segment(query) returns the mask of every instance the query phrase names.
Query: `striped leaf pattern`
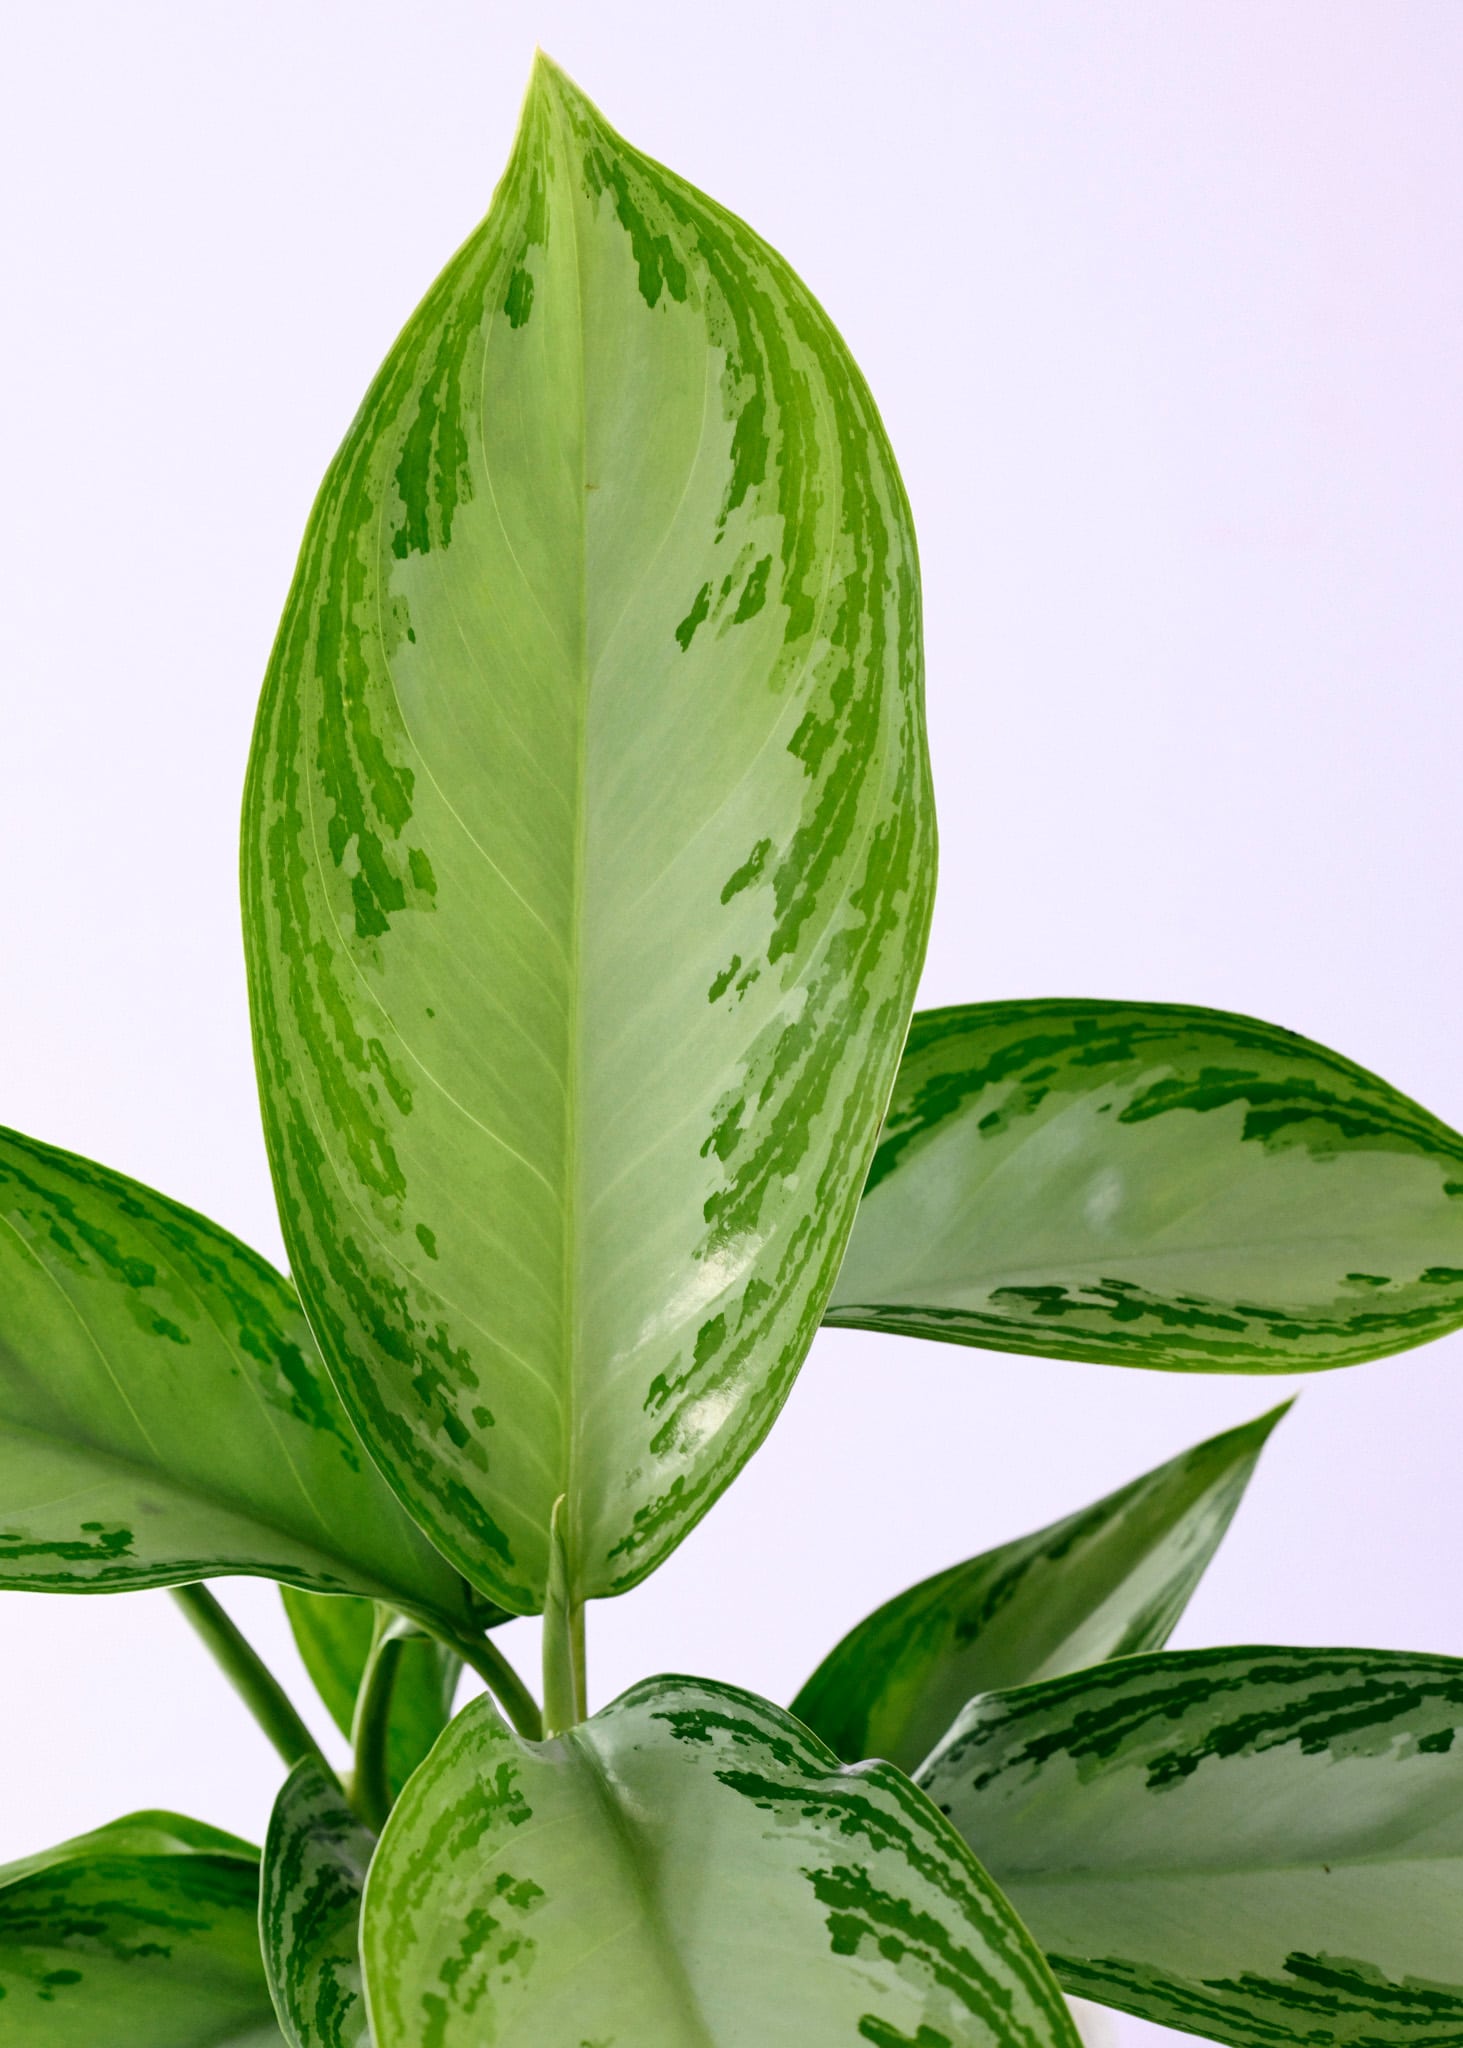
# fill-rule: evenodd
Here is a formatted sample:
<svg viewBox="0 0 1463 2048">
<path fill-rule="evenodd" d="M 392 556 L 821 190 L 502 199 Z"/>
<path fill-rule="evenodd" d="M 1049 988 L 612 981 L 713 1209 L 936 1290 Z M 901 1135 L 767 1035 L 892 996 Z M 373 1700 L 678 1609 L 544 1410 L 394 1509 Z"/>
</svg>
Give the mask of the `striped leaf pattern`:
<svg viewBox="0 0 1463 2048">
<path fill-rule="evenodd" d="M 730 214 L 628 146 L 560 73 L 541 59 L 494 206 L 400 336 L 335 461 L 314 511 L 263 693 L 248 781 L 243 856 L 251 998 L 267 1135 L 293 1271 L 330 1367 L 372 1453 L 434 1540 L 490 1598 L 520 1613 L 542 1605 L 552 1503 L 563 1494 L 575 1597 L 612 1594 L 640 1580 L 708 1507 L 769 1428 L 827 1302 L 899 1055 L 926 935 L 933 867 L 914 538 L 904 494 L 869 394 L 827 318 L 781 259 Z"/>
<path fill-rule="evenodd" d="M 355 1820 L 335 1780 L 314 1759 L 305 1759 L 292 1770 L 276 1801 L 265 1845 L 261 1872 L 259 1926 L 264 1961 L 281 2028 L 290 2048 L 369 2048 L 370 2036 L 362 1990 L 358 1937 L 362 1892 L 376 1839 Z"/>
<path fill-rule="evenodd" d="M 258 1852 L 234 1838 L 177 1815 L 144 1812 L 0 1870 L 0 2037 L 16 2048 L 283 2048 L 264 1975 L 258 1937 Z"/>
<path fill-rule="evenodd" d="M 935 1575 L 887 1602 L 841 1640 L 794 1700 L 791 1710 L 841 1757 L 881 1756 L 913 1773 L 973 1695 L 1075 1671 L 1105 1660 L 1162 1647 L 1229 1526 L 1268 1435 L 1286 1410 L 1281 1406 L 1256 1421 L 1213 1438 L 1070 1517 Z"/>
<path fill-rule="evenodd" d="M 956 2048 L 1079 2048 L 1068 2014 L 1030 1938 L 951 1829 L 902 1774 L 883 1764 L 847 1770 L 785 1713 L 738 1690 L 691 1679 L 661 1678 L 642 1685 L 574 1732 L 543 1745 L 519 1743 L 482 1699 L 461 1714 L 391 1815 L 367 1883 L 361 1935 L 376 2048 L 479 2048 L 528 2041 L 550 2048 Z"/>
<path fill-rule="evenodd" d="M 382 1611 L 371 1602 L 346 1596 L 321 1596 L 283 1586 L 282 1595 L 297 1648 L 318 1692 L 343 1736 L 351 1737 L 357 1696 Z M 441 1643 L 421 1635 L 403 1641 L 392 1691 L 387 1746 L 387 1773 L 392 1794 L 397 1794 L 448 1723 L 462 1668 L 461 1659 Z"/>
<path fill-rule="evenodd" d="M 244 1572 L 319 1589 L 359 1591 L 460 1628 L 470 1612 L 462 1581 L 421 1535 L 375 1470 L 325 1373 L 293 1289 L 265 1261 L 204 1218 L 115 1172 L 6 1130 L 0 1133 L 0 1587 L 58 1592 L 113 1592 Z"/>
<path fill-rule="evenodd" d="M 1067 1000 L 971 1005 L 916 1016 L 828 1321 L 1042 1356 L 1182 1370 L 1290 1372 L 1338 1366 L 1397 1352 L 1463 1326 L 1463 1138 L 1374 1075 L 1314 1043 L 1251 1018 L 1191 1007 Z"/>
<path fill-rule="evenodd" d="M 1150 1655 L 971 1703 L 919 1779 L 1004 1886 L 1070 1992 L 1241 2047 L 1457 2048 L 1463 2029 L 1463 1662 L 1381 1651 L 1246 1648 Z"/>
</svg>

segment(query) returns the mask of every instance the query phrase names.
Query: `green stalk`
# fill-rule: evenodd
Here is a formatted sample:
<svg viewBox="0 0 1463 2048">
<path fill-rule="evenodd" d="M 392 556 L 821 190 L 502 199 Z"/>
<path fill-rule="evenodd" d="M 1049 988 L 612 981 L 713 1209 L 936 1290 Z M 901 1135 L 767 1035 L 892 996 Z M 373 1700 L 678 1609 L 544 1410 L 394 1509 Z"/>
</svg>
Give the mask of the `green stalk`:
<svg viewBox="0 0 1463 2048">
<path fill-rule="evenodd" d="M 490 1639 L 462 1639 L 448 1638 L 450 1645 L 486 1684 L 516 1731 L 526 1740 L 541 1741 L 545 1735 L 544 1721 L 537 1702 L 515 1670 Z"/>
<path fill-rule="evenodd" d="M 214 1597 L 199 1583 L 172 1588 L 175 1600 L 287 1766 L 291 1767 L 308 1756 L 330 1769 L 328 1761 L 281 1685 Z"/>
<path fill-rule="evenodd" d="M 376 1637 L 358 1692 L 351 1737 L 355 1760 L 350 1799 L 361 1820 L 378 1835 L 388 1818 L 393 1801 L 388 1768 L 388 1743 L 391 1709 L 404 1638 L 389 1632 Z"/>
<path fill-rule="evenodd" d="M 583 1603 L 574 1599 L 562 1517 L 565 1501 L 562 1495 L 553 1506 L 550 1529 L 550 1559 L 543 1620 L 544 1719 L 545 1731 L 551 1735 L 573 1727 L 587 1718 Z"/>
</svg>

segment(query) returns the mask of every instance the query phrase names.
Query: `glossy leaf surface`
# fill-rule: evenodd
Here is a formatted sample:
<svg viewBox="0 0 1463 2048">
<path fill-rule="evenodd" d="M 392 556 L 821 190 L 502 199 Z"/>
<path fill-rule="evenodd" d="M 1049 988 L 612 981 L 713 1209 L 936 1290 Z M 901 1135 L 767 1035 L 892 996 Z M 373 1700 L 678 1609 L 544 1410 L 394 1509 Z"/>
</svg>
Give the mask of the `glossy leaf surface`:
<svg viewBox="0 0 1463 2048">
<path fill-rule="evenodd" d="M 249 776 L 243 852 L 251 994 L 266 1126 L 291 1263 L 331 1369 L 373 1453 L 434 1539 L 490 1597 L 519 1612 L 542 1605 L 552 1502 L 564 1494 L 574 1595 L 609 1595 L 641 1579 L 705 1510 L 769 1428 L 826 1304 L 895 1069 L 923 950 L 933 875 L 933 820 L 923 736 L 917 564 L 908 507 L 872 401 L 829 321 L 782 260 L 734 217 L 626 144 L 563 76 L 541 60 L 493 208 L 406 326 L 331 469 L 311 521 L 262 700 Z"/>
<path fill-rule="evenodd" d="M 483 1700 L 465 1709 L 393 1812 L 368 1881 L 361 1937 L 376 2048 L 485 2048 L 508 2042 L 567 2048 L 590 2042 L 649 2048 L 875 2048 L 1079 2047 L 1067 2013 L 1030 1938 L 955 1835 L 903 1776 L 885 1764 L 845 1770 L 787 1714 L 742 1692 L 696 1680 L 665 1678 L 643 1684 L 572 1733 L 540 1746 L 518 1742 Z"/>
<path fill-rule="evenodd" d="M 17 2048 L 282 2048 L 258 1949 L 258 1853 L 232 1837 L 171 1814 L 141 1813 L 0 1870 L 0 2037 Z"/>
<path fill-rule="evenodd" d="M 1379 1651 L 1229 1649 L 1148 1656 L 972 1703 L 920 1779 L 1004 1886 L 1071 1992 L 1247 2048 L 1456 2044 L 1463 2032 L 1463 1662 Z"/>
<path fill-rule="evenodd" d="M 461 1624 L 468 1610 L 462 1582 L 420 1534 L 376 1472 L 328 1379 L 292 1289 L 267 1263 L 209 1221 L 118 1173 L 5 1130 L 0 1134 L 0 1587 L 98 1593 L 243 1573 L 371 1594 Z"/>
<path fill-rule="evenodd" d="M 1281 1408 L 1206 1442 L 1062 1521 L 933 1576 L 886 1603 L 842 1639 L 793 1702 L 792 1711 L 842 1757 L 881 1756 L 911 1772 L 926 1758 L 973 1695 L 1074 1671 L 1113 1658 L 1160 1648 L 1165 1643 L 1229 1524 Z"/>
<path fill-rule="evenodd" d="M 275 1803 L 262 1861 L 259 1926 L 265 1965 L 281 2028 L 291 2048 L 370 2048 L 361 1979 L 358 1938 L 362 1890 L 376 1841 L 347 1807 L 339 1786 L 317 1762 L 307 1758 L 292 1770 Z"/>
<path fill-rule="evenodd" d="M 1058 1000 L 978 1005 L 917 1015 L 828 1321 L 1050 1357 L 1185 1370 L 1292 1372 L 1347 1364 L 1396 1352 L 1463 1326 L 1463 1138 L 1382 1080 L 1313 1042 L 1250 1018 L 1189 1007 Z"/>
<path fill-rule="evenodd" d="M 323 1701 L 343 1736 L 351 1737 L 357 1694 L 371 1649 L 376 1623 L 374 1603 L 349 1597 L 320 1596 L 285 1587 L 281 1590 L 297 1647 Z M 404 1641 L 392 1693 L 387 1749 L 389 1782 L 397 1794 L 448 1723 L 461 1671 L 461 1660 L 443 1645 L 424 1636 Z"/>
</svg>

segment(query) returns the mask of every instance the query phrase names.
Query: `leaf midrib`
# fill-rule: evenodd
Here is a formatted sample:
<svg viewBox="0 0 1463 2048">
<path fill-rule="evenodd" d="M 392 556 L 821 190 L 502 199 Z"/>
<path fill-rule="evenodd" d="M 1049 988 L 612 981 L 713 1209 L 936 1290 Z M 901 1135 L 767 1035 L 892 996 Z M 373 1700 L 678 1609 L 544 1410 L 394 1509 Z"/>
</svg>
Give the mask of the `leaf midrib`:
<svg viewBox="0 0 1463 2048">
<path fill-rule="evenodd" d="M 636 1829 L 620 1800 L 616 1797 L 608 1772 L 586 1731 L 574 1730 L 565 1738 L 580 1762 L 592 1796 L 619 1861 L 627 1873 L 629 1889 L 640 1905 L 642 1920 L 662 1964 L 662 1981 L 673 1988 L 674 2000 L 683 2010 L 698 2048 L 718 2048 L 679 1950 L 667 1925 L 659 1892 L 648 1876 Z"/>
<path fill-rule="evenodd" d="M 1059 1888 L 1137 1883 L 1160 1883 L 1283 1876 L 1294 1873 L 1331 1875 L 1355 1870 L 1417 1868 L 1425 1870 L 1435 1864 L 1456 1864 L 1463 1868 L 1463 1842 L 1457 1849 L 1395 1856 L 1383 1852 L 1362 1856 L 1333 1856 L 1329 1863 L 1319 1854 L 1308 1858 L 1257 1863 L 1220 1861 L 1178 1865 L 1094 1866 L 1085 1870 L 1057 1871 L 1018 1869 L 993 1858 L 988 1866 L 1002 1886 L 1021 1885 Z"/>
<path fill-rule="evenodd" d="M 579 1320 L 582 1279 L 580 1268 L 578 1221 L 583 1205 L 579 1127 L 582 1086 L 582 935 L 588 831 L 586 796 L 588 701 L 589 697 L 587 555 L 587 394 L 586 390 L 583 263 L 578 220 L 578 181 L 571 172 L 572 132 L 559 91 L 550 91 L 573 247 L 577 321 L 579 486 L 575 517 L 579 543 L 578 667 L 575 694 L 573 829 L 575 840 L 571 864 L 567 973 L 567 1017 L 568 1068 L 564 1091 L 564 1205 L 560 1284 L 561 1340 L 565 1346 L 560 1490 L 566 1498 L 565 1558 L 570 1606 L 577 1601 L 583 1543 L 578 1492 L 582 1362 Z"/>
</svg>

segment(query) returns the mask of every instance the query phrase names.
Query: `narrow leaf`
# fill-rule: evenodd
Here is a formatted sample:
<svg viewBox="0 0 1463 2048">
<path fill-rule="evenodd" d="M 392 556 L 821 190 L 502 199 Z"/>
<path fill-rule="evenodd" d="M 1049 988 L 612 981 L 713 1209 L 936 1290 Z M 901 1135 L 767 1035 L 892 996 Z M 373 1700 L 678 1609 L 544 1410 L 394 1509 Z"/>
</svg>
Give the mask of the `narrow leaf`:
<svg viewBox="0 0 1463 2048">
<path fill-rule="evenodd" d="M 860 1623 L 830 1654 L 793 1702 L 792 1711 L 845 1760 L 877 1754 L 912 1772 L 943 1736 L 972 1695 L 1071 1672 L 1108 1659 L 1160 1648 L 1165 1643 L 1229 1525 L 1267 1438 L 1285 1407 L 1206 1442 L 1081 1511 L 1033 1534 L 952 1567 L 903 1592 Z"/>
<path fill-rule="evenodd" d="M 1380 1651 L 1232 1649 L 1150 1655 L 972 1703 L 919 1778 L 1008 1891 L 1068 1990 L 1147 2018 L 1249 2048 L 1304 2042 L 1315 2048 L 1453 2047 L 1463 2036 L 1463 1684 L 1463 1662 Z"/>
<path fill-rule="evenodd" d="M 283 1586 L 282 1595 L 297 1647 L 314 1684 L 342 1735 L 351 1736 L 357 1695 L 375 1635 L 377 1610 L 370 1601 L 340 1596 L 319 1596 Z M 404 1641 L 392 1694 L 387 1771 L 394 1794 L 399 1792 L 449 1721 L 462 1667 L 460 1659 L 443 1645 L 423 1636 Z"/>
<path fill-rule="evenodd" d="M 490 1598 L 520 1613 L 542 1606 L 552 1503 L 564 1494 L 572 1600 L 615 1593 L 643 1578 L 705 1511 L 769 1429 L 826 1305 L 893 1077 L 925 941 L 933 875 L 933 818 L 924 741 L 917 563 L 908 506 L 874 406 L 837 333 L 786 264 L 735 217 L 629 146 L 553 66 L 540 61 L 493 207 L 409 322 L 349 432 L 314 511 L 263 694 L 247 786 L 243 858 L 253 1021 L 269 1147 L 292 1265 L 330 1368 L 374 1456 L 433 1539 Z"/>
<path fill-rule="evenodd" d="M 362 1891 L 374 1848 L 374 1837 L 354 1819 L 337 1785 L 317 1763 L 307 1759 L 292 1770 L 277 1799 L 266 1840 L 261 1876 L 260 1937 L 269 1982 L 281 2028 L 291 2048 L 368 2048 L 370 2037 L 363 1998 L 357 1934 Z"/>
<path fill-rule="evenodd" d="M 1340 1366 L 1397 1352 L 1463 1326 L 1463 1138 L 1377 1077 L 1317 1044 L 1250 1018 L 1183 1006 L 1056 1000 L 980 1005 L 922 1013 L 915 1020 L 828 1321 L 1035 1355 L 1170 1369 L 1291 1372 Z"/>
<path fill-rule="evenodd" d="M 684 1678 L 649 1680 L 573 1732 L 541 1745 L 519 1742 L 482 1699 L 461 1714 L 393 1812 L 367 1883 L 361 1941 L 377 2048 L 482 2048 L 489 2042 L 632 2043 L 638 2048 L 745 2048 L 776 2041 L 821 2048 L 871 2042 L 878 2048 L 1079 2048 L 1066 2011 L 1029 1936 L 954 1833 L 904 1776 L 883 1763 L 847 1770 L 782 1711 L 735 1689 Z"/>
<path fill-rule="evenodd" d="M 258 1852 L 219 1832 L 169 1814 L 139 1814 L 0 1870 L 0 2033 L 23 2048 L 282 2048 L 260 1959 L 258 1932 Z"/>
<path fill-rule="evenodd" d="M 209 1221 L 118 1173 L 5 1130 L 0 1135 L 0 1587 L 59 1592 L 120 1591 L 238 1573 L 281 1579 L 322 1590 L 354 1590 L 463 1626 L 469 1609 L 463 1584 L 417 1530 L 379 1476 L 331 1387 L 292 1289 L 266 1262 Z"/>
</svg>

